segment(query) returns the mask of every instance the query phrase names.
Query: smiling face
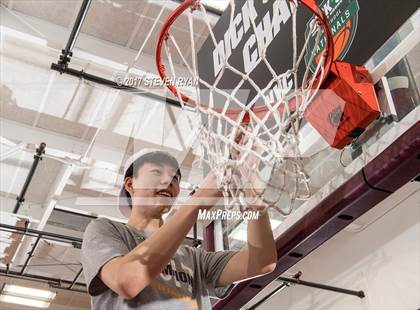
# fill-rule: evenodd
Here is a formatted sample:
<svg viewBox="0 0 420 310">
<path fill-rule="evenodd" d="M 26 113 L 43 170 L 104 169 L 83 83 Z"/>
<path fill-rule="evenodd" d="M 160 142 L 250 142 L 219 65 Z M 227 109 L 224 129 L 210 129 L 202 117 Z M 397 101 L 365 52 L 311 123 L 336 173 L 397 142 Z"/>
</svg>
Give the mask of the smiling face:
<svg viewBox="0 0 420 310">
<path fill-rule="evenodd" d="M 180 189 L 179 185 L 180 177 L 175 168 L 169 164 L 163 163 L 152 163 L 146 162 L 138 168 L 133 177 L 127 177 L 125 180 L 125 189 L 130 193 L 133 207 L 151 207 L 162 214 L 169 212 L 171 207 L 179 193 Z"/>
</svg>

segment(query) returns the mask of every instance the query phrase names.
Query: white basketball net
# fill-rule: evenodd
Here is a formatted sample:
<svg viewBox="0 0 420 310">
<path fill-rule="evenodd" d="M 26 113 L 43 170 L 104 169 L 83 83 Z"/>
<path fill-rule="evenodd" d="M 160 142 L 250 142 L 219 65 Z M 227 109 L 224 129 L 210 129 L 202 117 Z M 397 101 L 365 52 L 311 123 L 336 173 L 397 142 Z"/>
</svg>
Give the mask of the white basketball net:
<svg viewBox="0 0 420 310">
<path fill-rule="evenodd" d="M 259 58 L 256 65 L 264 63 L 273 78 L 262 88 L 246 74 L 230 64 L 224 56 L 224 51 L 220 50 L 223 66 L 212 85 L 198 75 L 195 44 L 193 14 L 202 14 L 215 48 L 218 45 L 210 23 L 210 19 L 204 6 L 198 2 L 194 10 L 187 10 L 191 45 L 191 61 L 187 61 L 179 46 L 174 35 L 169 30 L 168 37 L 164 42 L 165 57 L 169 65 L 168 77 L 177 77 L 171 53 L 177 53 L 192 77 L 208 88 L 210 102 L 201 102 L 200 97 L 200 88 L 196 86 L 194 99 L 199 104 L 194 104 L 193 109 L 200 117 L 201 121 L 198 136 L 203 158 L 216 173 L 220 187 L 224 192 L 228 202 L 227 207 L 237 206 L 242 210 L 255 207 L 258 201 L 264 201 L 265 208 L 272 207 L 285 216 L 292 212 L 295 200 L 308 199 L 311 195 L 308 176 L 305 172 L 302 158 L 299 149 L 299 130 L 304 110 L 316 95 L 324 76 L 324 64 L 326 56 L 321 54 L 315 70 L 312 74 L 308 65 L 298 79 L 298 69 L 307 50 L 310 35 L 301 49 L 297 49 L 296 16 L 298 1 L 290 1 L 293 45 L 293 62 L 288 72 L 276 72 L 266 57 L 266 44 L 257 36 Z M 283 77 L 292 74 L 295 87 L 288 92 L 282 92 L 279 100 L 273 102 L 266 93 L 278 84 Z M 225 90 L 218 87 L 218 83 L 227 69 L 242 79 L 233 90 Z M 239 98 L 239 91 L 246 80 L 257 91 L 255 96 L 246 106 Z M 311 32 L 316 33 L 315 46 L 317 46 L 324 32 L 324 28 L 315 22 L 310 24 Z M 184 103 L 182 90 L 177 89 L 175 93 L 184 108 L 191 110 L 191 105 Z M 231 1 L 230 25 L 234 24 L 235 1 Z M 225 98 L 225 102 L 215 104 L 214 97 L 216 93 Z M 229 114 L 229 109 L 233 106 L 240 111 L 234 118 Z M 250 18 L 251 22 L 250 28 L 255 35 L 257 27 L 254 18 Z M 248 125 L 243 123 L 244 117 L 249 117 Z M 294 101 L 293 108 L 290 108 L 290 100 Z M 238 136 L 243 136 L 242 141 L 237 141 Z M 313 53 L 308 63 L 312 63 Z M 272 22 L 272 30 L 276 22 Z"/>
</svg>

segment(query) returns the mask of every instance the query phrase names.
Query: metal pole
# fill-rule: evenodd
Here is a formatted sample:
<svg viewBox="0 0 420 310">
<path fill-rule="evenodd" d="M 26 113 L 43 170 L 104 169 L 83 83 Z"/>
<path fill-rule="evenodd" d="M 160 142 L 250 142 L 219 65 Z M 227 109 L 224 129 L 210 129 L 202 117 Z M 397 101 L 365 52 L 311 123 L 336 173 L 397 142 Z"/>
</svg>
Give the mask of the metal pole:
<svg viewBox="0 0 420 310">
<path fill-rule="evenodd" d="M 15 231 L 15 233 L 26 235 L 33 237 L 37 237 L 37 235 L 42 235 L 43 239 L 59 241 L 68 242 L 66 243 L 71 243 L 74 247 L 79 248 L 83 241 L 83 239 L 75 237 L 67 236 L 54 233 L 41 231 L 33 229 L 27 229 L 22 227 L 18 227 L 1 223 L 0 224 L 0 230 L 5 230 L 9 231 L 11 230 Z M 193 241 L 195 239 L 188 237 L 185 238 Z M 197 240 L 198 243 L 201 244 L 201 240 Z"/>
<path fill-rule="evenodd" d="M 37 167 L 39 161 L 42 160 L 42 156 L 45 152 L 45 149 L 46 145 L 43 141 L 37 149 L 36 148 L 36 153 L 34 156 L 34 160 L 31 167 L 22 189 L 19 195 L 16 199 L 17 201 L 13 211 L 13 213 L 17 213 L 22 203 L 24 202 L 25 198 L 24 199 L 27 190 L 34 174 Z"/>
<path fill-rule="evenodd" d="M 71 52 L 73 48 L 77 38 L 86 16 L 88 12 L 89 7 L 91 3 L 91 0 L 84 0 L 82 4 L 77 17 L 71 33 L 65 49 L 67 51 Z"/>
<path fill-rule="evenodd" d="M 300 279 L 281 277 L 280 277 L 276 280 L 288 283 L 292 283 L 305 286 L 321 289 L 335 292 L 340 293 L 356 296 L 360 298 L 364 298 L 366 294 L 362 291 L 355 291 L 326 285 L 312 282 L 304 281 L 300 280 Z"/>
<path fill-rule="evenodd" d="M 62 235 L 54 233 L 41 231 L 33 229 L 29 229 L 22 227 L 18 227 L 1 223 L 0 224 L 0 229 L 3 228 L 9 230 L 13 230 L 17 232 L 17 233 L 21 233 L 25 235 L 31 234 L 40 235 L 45 239 L 54 238 L 53 240 L 60 239 L 64 241 L 64 242 L 73 243 L 73 242 L 82 243 L 83 241 L 82 239 L 74 237 Z"/>
<path fill-rule="evenodd" d="M 64 73 L 102 85 L 117 89 L 139 94 L 152 98 L 160 100 L 177 107 L 182 107 L 182 105 L 176 100 L 164 97 L 151 93 L 147 93 L 136 88 L 123 85 L 119 85 L 115 82 L 101 77 L 86 73 L 82 70 L 76 70 L 68 67 L 72 53 L 76 40 L 88 11 L 91 1 L 92 0 L 84 0 L 81 7 L 71 33 L 65 48 L 63 49 L 58 61 L 51 64 L 51 69 L 60 72 L 60 74 Z"/>
<path fill-rule="evenodd" d="M 42 237 L 42 235 L 39 235 L 36 240 L 31 250 L 28 254 L 28 256 L 25 262 L 22 267 L 21 272 L 20 270 L 20 275 L 23 275 L 32 257 L 33 257 L 33 253 L 34 253 L 39 243 L 39 242 Z"/>
<path fill-rule="evenodd" d="M 58 289 L 71 291 L 81 293 L 88 293 L 86 289 L 86 291 L 82 290 L 80 290 L 73 288 L 63 287 L 59 285 L 51 284 L 50 285 L 51 288 L 56 288 Z"/>
<path fill-rule="evenodd" d="M 276 294 L 280 291 L 287 287 L 289 287 L 289 284 L 283 282 L 280 287 L 277 288 L 270 293 L 251 307 L 246 309 L 247 310 L 253 310 L 265 302 L 270 298 Z M 298 279 L 302 274 L 302 272 L 300 271 L 294 275 L 293 278 Z"/>
<path fill-rule="evenodd" d="M 273 296 L 280 291 L 289 286 L 288 284 L 284 283 L 282 283 L 280 287 L 279 287 L 274 290 L 269 294 L 252 306 L 248 308 L 245 309 L 249 310 L 253 310 L 255 309 L 262 304 L 267 300 Z"/>
<path fill-rule="evenodd" d="M 84 0 L 82 4 L 75 22 L 66 45 L 65 49 L 62 50 L 62 53 L 59 58 L 58 64 L 62 70 L 63 69 L 67 68 L 69 62 L 72 55 L 72 51 L 74 47 L 77 37 L 79 34 L 90 5 L 92 0 Z"/>
<path fill-rule="evenodd" d="M 163 101 L 171 105 L 181 108 L 182 106 L 178 101 L 173 99 L 164 97 L 156 94 L 147 92 L 136 88 L 124 85 L 120 85 L 114 81 L 103 78 L 95 75 L 89 74 L 81 70 L 76 70 L 71 68 L 65 67 L 67 68 L 62 68 L 61 64 L 51 63 L 51 69 L 58 71 L 61 73 L 65 73 L 75 77 L 96 83 L 102 85 L 110 87 L 115 89 L 124 91 Z"/>
<path fill-rule="evenodd" d="M 73 289 L 74 285 L 78 282 L 77 281 L 82 273 L 83 269 L 83 266 L 79 271 L 75 277 L 73 281 L 68 288 L 71 289 Z"/>
</svg>

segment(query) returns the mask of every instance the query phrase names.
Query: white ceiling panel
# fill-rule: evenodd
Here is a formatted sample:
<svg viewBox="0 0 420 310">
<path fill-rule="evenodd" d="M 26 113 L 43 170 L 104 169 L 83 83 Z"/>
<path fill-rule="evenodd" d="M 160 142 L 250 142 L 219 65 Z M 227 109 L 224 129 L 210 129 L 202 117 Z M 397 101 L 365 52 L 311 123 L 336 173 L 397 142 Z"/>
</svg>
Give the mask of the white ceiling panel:
<svg viewBox="0 0 420 310">
<path fill-rule="evenodd" d="M 58 1 L 54 0 L 45 0 L 41 1 L 37 0 L 13 0 L 15 1 L 10 1 L 6 4 L 8 8 L 26 14 L 39 18 L 61 26 L 68 27 L 74 22 L 75 15 L 79 8 L 82 2 L 81 0 L 62 0 Z"/>
<path fill-rule="evenodd" d="M 93 1 L 90 7 L 83 26 L 82 28 L 82 32 L 93 36 L 116 44 L 125 46 L 126 45 L 137 22 L 140 17 L 139 11 L 143 8 L 146 1 L 102 1 Z"/>
</svg>

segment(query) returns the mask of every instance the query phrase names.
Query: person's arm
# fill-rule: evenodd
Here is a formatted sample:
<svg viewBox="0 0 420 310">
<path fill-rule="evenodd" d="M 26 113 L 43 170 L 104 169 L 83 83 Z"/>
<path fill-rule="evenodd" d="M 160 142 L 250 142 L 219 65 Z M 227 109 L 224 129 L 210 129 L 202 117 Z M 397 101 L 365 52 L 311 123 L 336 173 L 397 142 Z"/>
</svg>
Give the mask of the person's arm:
<svg viewBox="0 0 420 310">
<path fill-rule="evenodd" d="M 217 286 L 223 286 L 262 274 L 271 272 L 275 269 L 277 262 L 277 251 L 270 224 L 268 213 L 266 213 L 257 219 L 248 221 L 247 234 L 247 246 L 232 257 L 223 270 L 216 283 Z"/>
<path fill-rule="evenodd" d="M 143 289 L 149 285 L 168 263 L 175 253 L 196 221 L 199 208 L 211 208 L 208 202 L 204 206 L 199 205 L 199 201 L 195 204 L 196 200 L 209 197 L 215 197 L 220 195 L 220 192 L 214 188 L 214 176 L 211 172 L 206 178 L 197 191 L 189 200 L 186 205 L 177 210 L 172 217 L 168 220 L 155 232 L 148 238 L 127 254 L 113 259 L 106 263 L 102 268 L 99 275 L 100 279 L 111 289 L 119 295 L 126 299 L 131 299 L 138 295 Z"/>
<path fill-rule="evenodd" d="M 275 269 L 277 262 L 277 251 L 269 219 L 268 211 L 260 215 L 258 219 L 248 220 L 247 233 L 247 246 L 233 256 L 227 264 L 216 282 L 216 286 L 224 286 L 239 281 L 257 276 L 263 274 L 271 272 Z M 249 178 L 252 184 L 252 188 L 245 188 L 245 195 L 249 198 L 255 199 L 257 192 L 262 193 L 265 186 L 257 176 L 253 169 L 258 166 L 260 159 L 252 154 L 245 159 L 244 168 L 249 170 L 244 175 L 252 174 Z M 262 200 L 258 198 L 253 207 L 257 210 L 264 210 L 267 206 Z M 239 133 L 238 137 L 242 142 L 238 143 L 245 143 L 248 138 Z M 255 145 L 254 149 L 258 154 L 262 152 L 261 148 Z M 238 172 L 241 173 L 240 166 Z"/>
</svg>

